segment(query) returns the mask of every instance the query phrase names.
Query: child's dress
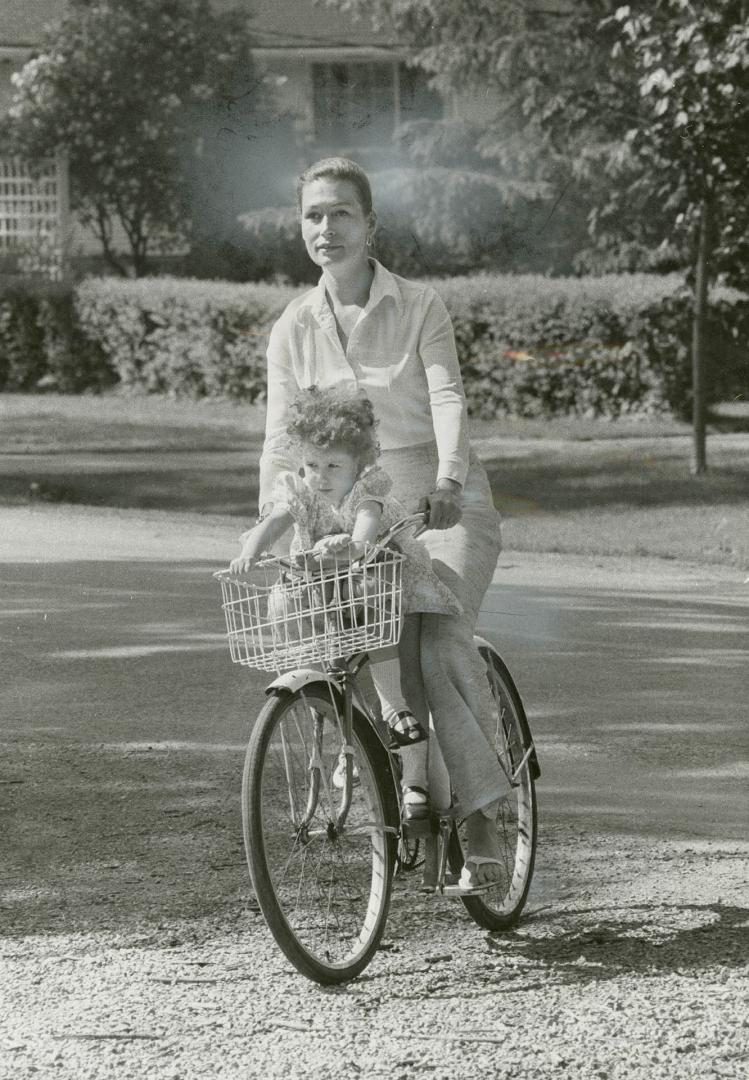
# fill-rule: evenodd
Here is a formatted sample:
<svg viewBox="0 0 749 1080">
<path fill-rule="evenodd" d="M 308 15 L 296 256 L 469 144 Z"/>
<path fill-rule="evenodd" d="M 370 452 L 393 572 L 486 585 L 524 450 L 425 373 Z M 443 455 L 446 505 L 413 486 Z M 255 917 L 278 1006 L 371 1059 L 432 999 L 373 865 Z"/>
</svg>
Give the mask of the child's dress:
<svg viewBox="0 0 749 1080">
<path fill-rule="evenodd" d="M 393 481 L 379 466 L 369 466 L 360 476 L 338 508 L 307 487 L 303 479 L 290 472 L 281 473 L 277 478 L 271 497 L 274 509 L 286 509 L 294 520 L 294 534 L 290 549 L 291 554 L 310 549 L 323 537 L 339 533 L 352 533 L 358 509 L 363 502 L 376 502 L 382 506 L 381 531 L 385 531 L 408 513 L 389 493 Z M 442 614 L 462 614 L 462 607 L 452 592 L 437 576 L 431 567 L 431 560 L 424 544 L 407 533 L 398 536 L 396 543 L 406 557 L 402 573 L 403 614 L 422 612 Z"/>
</svg>

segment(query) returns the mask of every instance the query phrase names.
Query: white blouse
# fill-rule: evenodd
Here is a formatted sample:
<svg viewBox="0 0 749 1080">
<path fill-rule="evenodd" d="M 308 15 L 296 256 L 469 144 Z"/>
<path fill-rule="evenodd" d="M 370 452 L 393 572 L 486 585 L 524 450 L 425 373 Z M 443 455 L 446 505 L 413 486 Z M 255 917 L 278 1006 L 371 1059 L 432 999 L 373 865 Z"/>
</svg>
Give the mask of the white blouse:
<svg viewBox="0 0 749 1080">
<path fill-rule="evenodd" d="M 358 385 L 371 399 L 378 422 L 377 435 L 382 451 L 436 442 L 439 456 L 438 479 L 445 477 L 464 484 L 469 463 L 466 405 L 450 316 L 433 287 L 398 277 L 373 259 L 374 273 L 369 299 L 351 333 L 345 351 L 338 336 L 334 315 L 326 299 L 324 281 L 289 304 L 271 331 L 268 349 L 268 395 L 265 442 L 260 461 L 260 507 L 269 501 L 276 475 L 295 466 L 286 430 L 291 402 L 301 389 L 314 385 L 325 387 L 345 381 Z"/>
</svg>

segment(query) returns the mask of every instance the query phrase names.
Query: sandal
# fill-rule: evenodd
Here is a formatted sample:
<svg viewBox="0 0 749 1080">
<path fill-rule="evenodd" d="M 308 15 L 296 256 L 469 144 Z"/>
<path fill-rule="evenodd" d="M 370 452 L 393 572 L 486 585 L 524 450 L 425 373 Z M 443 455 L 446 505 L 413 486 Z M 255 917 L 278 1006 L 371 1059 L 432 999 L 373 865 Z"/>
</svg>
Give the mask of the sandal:
<svg viewBox="0 0 749 1080">
<path fill-rule="evenodd" d="M 395 750 L 414 745 L 423 741 L 428 737 L 424 728 L 411 712 L 405 710 L 398 713 L 396 718 L 389 726 L 391 739 L 388 749 Z"/>
<path fill-rule="evenodd" d="M 405 786 L 402 791 L 402 811 L 401 818 L 404 825 L 422 824 L 431 820 L 431 808 L 428 791 L 421 786 Z"/>
<path fill-rule="evenodd" d="M 482 865 L 492 865 L 503 866 L 502 862 L 498 858 L 473 855 L 467 856 L 458 881 L 458 886 L 464 894 L 480 893 L 495 888 L 500 884 L 499 880 L 482 883 L 476 883 L 468 864 L 473 864 L 475 869 Z"/>
</svg>

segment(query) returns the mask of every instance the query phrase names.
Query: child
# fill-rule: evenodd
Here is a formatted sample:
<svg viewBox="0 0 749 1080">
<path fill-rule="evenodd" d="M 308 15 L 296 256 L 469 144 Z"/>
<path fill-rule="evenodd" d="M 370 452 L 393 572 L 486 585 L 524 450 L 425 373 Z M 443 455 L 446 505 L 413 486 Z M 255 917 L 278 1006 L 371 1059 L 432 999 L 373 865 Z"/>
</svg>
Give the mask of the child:
<svg viewBox="0 0 749 1080">
<path fill-rule="evenodd" d="M 300 475 L 285 471 L 278 476 L 271 496 L 272 510 L 259 524 L 242 536 L 242 553 L 231 562 L 231 571 L 238 576 L 248 573 L 261 556 L 293 525 L 290 554 L 312 549 L 322 554 L 355 559 L 389 527 L 408 513 L 389 493 L 392 480 L 375 464 L 379 451 L 375 432 L 376 422 L 371 402 L 357 390 L 340 385 L 325 389 L 313 387 L 301 393 L 291 406 L 293 418 L 286 430 L 300 452 Z M 399 648 L 400 659 L 373 664 L 372 675 L 394 743 L 403 750 L 404 819 L 412 822 L 429 816 L 426 787 L 426 732 L 409 708 L 399 673 L 419 664 L 418 613 L 461 614 L 460 603 L 431 569 L 431 561 L 424 545 L 410 535 L 402 533 L 397 542 L 406 557 L 402 574 L 404 623 Z"/>
</svg>

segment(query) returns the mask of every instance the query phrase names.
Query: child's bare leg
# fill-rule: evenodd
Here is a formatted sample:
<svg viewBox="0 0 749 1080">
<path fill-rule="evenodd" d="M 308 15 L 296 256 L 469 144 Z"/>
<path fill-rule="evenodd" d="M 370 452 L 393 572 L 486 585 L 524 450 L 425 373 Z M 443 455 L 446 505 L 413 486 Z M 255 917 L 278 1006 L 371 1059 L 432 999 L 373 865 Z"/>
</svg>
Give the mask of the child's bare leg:
<svg viewBox="0 0 749 1080">
<path fill-rule="evenodd" d="M 429 731 L 429 714 L 421 675 L 420 656 L 420 641 L 421 619 L 418 614 L 405 617 L 399 648 L 399 659 L 402 689 L 416 720 L 425 731 Z M 426 739 L 413 745 L 404 747 L 400 753 L 402 769 L 402 788 L 428 790 L 427 768 L 429 743 Z"/>
<path fill-rule="evenodd" d="M 401 702 L 419 725 L 419 741 L 407 741 L 400 749 L 402 772 L 401 782 L 407 817 L 413 817 L 428 814 L 428 740 L 420 735 L 428 731 L 428 710 L 421 676 L 420 659 L 420 616 L 412 615 L 405 618 L 399 648 L 398 660 L 372 665 L 372 675 L 382 706 L 383 716 L 392 728 L 398 722 Z"/>
<path fill-rule="evenodd" d="M 381 704 L 383 718 L 399 748 L 408 749 L 426 739 L 429 724 L 423 717 L 417 717 L 412 698 L 413 694 L 412 687 L 416 678 L 421 684 L 419 661 L 419 615 L 405 617 L 397 659 L 382 661 L 373 665 L 371 669 L 372 679 Z M 424 705 L 421 712 L 428 717 Z"/>
</svg>

